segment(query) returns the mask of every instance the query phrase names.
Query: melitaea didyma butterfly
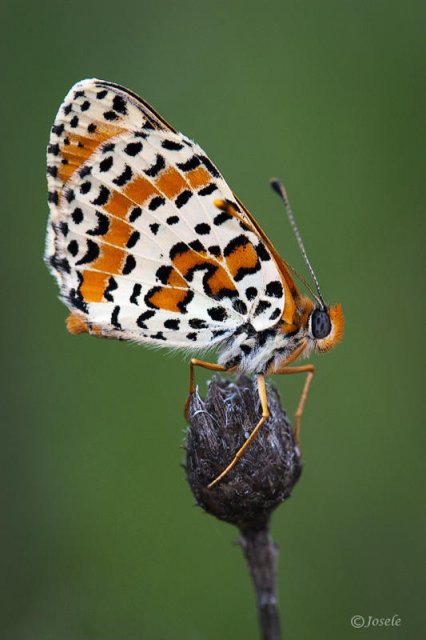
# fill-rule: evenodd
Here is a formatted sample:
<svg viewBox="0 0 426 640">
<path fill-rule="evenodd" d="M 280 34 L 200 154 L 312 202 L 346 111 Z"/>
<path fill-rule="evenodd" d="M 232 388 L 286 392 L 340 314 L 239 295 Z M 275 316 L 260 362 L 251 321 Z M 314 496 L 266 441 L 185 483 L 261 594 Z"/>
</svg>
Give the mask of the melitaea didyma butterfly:
<svg viewBox="0 0 426 640">
<path fill-rule="evenodd" d="M 219 353 L 217 365 L 193 359 L 190 366 L 190 393 L 195 390 L 194 365 L 214 370 L 256 374 L 263 416 L 227 468 L 209 486 L 221 479 L 235 464 L 269 416 L 265 380 L 265 374 L 308 373 L 296 415 L 296 438 L 299 431 L 301 414 L 314 370 L 313 365 L 294 367 L 287 366 L 313 349 L 327 352 L 342 337 L 343 317 L 340 305 L 326 306 L 296 227 L 284 189 L 277 180 L 272 185 L 284 200 L 296 237 L 317 288 L 316 304 L 300 293 L 292 277 L 293 272 L 199 146 L 172 127 L 143 100 L 129 90 L 109 82 L 91 79 L 77 83 L 69 92 L 55 119 L 48 148 L 48 179 L 50 212 L 46 253 L 47 262 L 59 285 L 62 299 L 71 311 L 66 324 L 71 333 L 87 332 L 94 335 L 191 350 L 216 348 Z"/>
</svg>

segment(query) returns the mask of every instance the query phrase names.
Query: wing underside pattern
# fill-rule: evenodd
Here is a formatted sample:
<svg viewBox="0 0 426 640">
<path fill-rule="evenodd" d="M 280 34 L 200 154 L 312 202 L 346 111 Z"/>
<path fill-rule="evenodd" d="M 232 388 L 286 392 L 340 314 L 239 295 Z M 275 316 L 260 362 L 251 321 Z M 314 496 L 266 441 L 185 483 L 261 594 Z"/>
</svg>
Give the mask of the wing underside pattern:
<svg viewBox="0 0 426 640">
<path fill-rule="evenodd" d="M 66 98 L 53 125 L 48 151 L 48 175 L 50 215 L 46 258 L 59 284 L 62 299 L 88 330 L 97 334 L 178 347 L 205 348 L 233 334 L 243 325 L 251 323 L 257 332 L 272 326 L 283 316 L 284 290 L 281 275 L 273 256 L 216 168 L 198 145 L 174 130 L 141 99 L 124 89 L 98 80 L 88 80 L 75 85 Z"/>
</svg>

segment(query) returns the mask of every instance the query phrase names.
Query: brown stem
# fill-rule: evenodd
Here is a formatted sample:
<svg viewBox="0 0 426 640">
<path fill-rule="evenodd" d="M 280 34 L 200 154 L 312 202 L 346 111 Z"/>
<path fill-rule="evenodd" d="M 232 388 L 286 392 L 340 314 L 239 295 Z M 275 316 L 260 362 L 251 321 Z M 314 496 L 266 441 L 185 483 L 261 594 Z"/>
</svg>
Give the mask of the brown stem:
<svg viewBox="0 0 426 640">
<path fill-rule="evenodd" d="M 278 549 L 266 528 L 259 530 L 241 530 L 241 536 L 238 542 L 241 546 L 249 568 L 255 591 L 262 640 L 281 640 L 277 587 L 277 577 Z"/>
</svg>

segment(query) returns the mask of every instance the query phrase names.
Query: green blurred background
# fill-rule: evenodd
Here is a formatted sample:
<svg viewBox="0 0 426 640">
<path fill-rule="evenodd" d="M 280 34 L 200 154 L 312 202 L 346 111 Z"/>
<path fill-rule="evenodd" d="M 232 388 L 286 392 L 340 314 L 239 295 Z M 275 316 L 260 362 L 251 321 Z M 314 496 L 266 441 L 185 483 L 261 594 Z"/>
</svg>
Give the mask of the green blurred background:
<svg viewBox="0 0 426 640">
<path fill-rule="evenodd" d="M 66 92 L 79 79 L 95 76 L 128 86 L 151 102 L 170 122 L 202 145 L 287 259 L 303 272 L 304 266 L 280 203 L 267 184 L 270 177 L 278 174 L 287 186 L 308 251 L 329 302 L 342 302 L 346 317 L 345 342 L 332 353 L 314 358 L 317 369 L 302 428 L 305 470 L 291 500 L 275 513 L 272 532 L 281 549 L 279 583 L 284 626 L 291 640 L 356 638 L 365 632 L 351 629 L 351 616 L 402 617 L 401 628 L 368 630 L 372 638 L 424 638 L 425 493 L 422 448 L 426 436 L 420 396 L 424 393 L 424 201 L 426 5 L 420 1 L 198 1 L 46 2 L 3 2 L 1 11 L 3 228 L 2 265 L 3 313 L 1 465 L 1 596 L 0 637 L 6 640 L 204 640 L 258 637 L 253 595 L 240 549 L 233 545 L 237 532 L 196 509 L 181 468 L 184 422 L 181 409 L 187 392 L 187 366 L 181 357 L 126 344 L 69 335 L 64 329 L 65 308 L 57 299 L 57 288 L 42 261 L 46 217 L 45 150 L 51 123 Z M 302 379 L 275 380 L 288 410 L 294 411 Z"/>
</svg>

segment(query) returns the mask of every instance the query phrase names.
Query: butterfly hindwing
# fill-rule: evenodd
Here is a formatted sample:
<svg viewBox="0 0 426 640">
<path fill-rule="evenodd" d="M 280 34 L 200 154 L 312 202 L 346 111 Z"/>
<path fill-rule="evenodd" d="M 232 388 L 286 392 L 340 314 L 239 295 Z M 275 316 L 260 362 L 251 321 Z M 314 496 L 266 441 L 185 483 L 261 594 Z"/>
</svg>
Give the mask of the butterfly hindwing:
<svg viewBox="0 0 426 640">
<path fill-rule="evenodd" d="M 47 253 L 50 266 L 60 285 L 62 297 L 71 310 L 81 315 L 96 332 L 138 341 L 189 347 L 206 347 L 234 332 L 249 321 L 258 331 L 276 324 L 284 309 L 284 291 L 282 277 L 273 256 L 216 168 L 198 145 L 174 130 L 143 101 L 125 89 L 97 80 L 86 80 L 73 87 L 61 108 L 53 127 L 48 152 L 49 197 L 51 212 Z"/>
</svg>

